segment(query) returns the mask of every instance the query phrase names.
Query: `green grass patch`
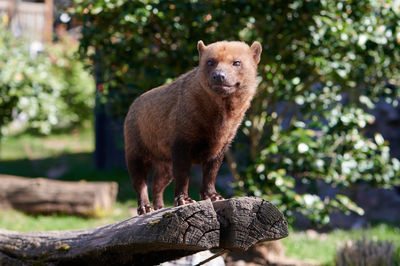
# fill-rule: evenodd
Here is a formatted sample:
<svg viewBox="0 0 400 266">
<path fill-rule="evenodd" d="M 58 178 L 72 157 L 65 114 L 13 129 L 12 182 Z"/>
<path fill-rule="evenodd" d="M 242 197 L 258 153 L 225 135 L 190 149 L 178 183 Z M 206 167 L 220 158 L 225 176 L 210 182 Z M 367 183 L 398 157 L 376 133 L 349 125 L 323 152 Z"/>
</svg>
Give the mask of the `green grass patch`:
<svg viewBox="0 0 400 266">
<path fill-rule="evenodd" d="M 336 254 L 336 250 L 346 242 L 346 241 L 360 239 L 364 236 L 368 239 L 375 240 L 384 240 L 391 241 L 400 248 L 400 228 L 397 226 L 393 226 L 385 224 L 378 224 L 366 229 L 352 230 L 347 230 L 337 229 L 328 233 L 314 234 L 314 231 L 294 231 L 291 229 L 290 236 L 282 240 L 286 249 L 286 256 L 297 259 L 309 261 L 321 265 L 334 265 L 334 259 Z"/>
<path fill-rule="evenodd" d="M 90 228 L 105 225 L 129 218 L 131 215 L 129 209 L 136 206 L 133 201 L 127 201 L 123 203 L 117 202 L 109 215 L 101 218 L 88 218 L 66 215 L 59 215 L 55 214 L 51 215 L 30 215 L 14 210 L 0 210 L 0 228 L 10 230 L 22 232 L 39 231 L 62 230 L 69 230 Z"/>
<path fill-rule="evenodd" d="M 69 133 L 55 134 L 46 136 L 23 134 L 16 136 L 2 138 L 0 145 L 0 160 L 4 162 L 23 159 L 34 160 L 47 158 L 64 154 L 93 152 L 94 148 L 94 134 L 91 127 L 86 127 L 78 130 L 75 130 Z"/>
</svg>

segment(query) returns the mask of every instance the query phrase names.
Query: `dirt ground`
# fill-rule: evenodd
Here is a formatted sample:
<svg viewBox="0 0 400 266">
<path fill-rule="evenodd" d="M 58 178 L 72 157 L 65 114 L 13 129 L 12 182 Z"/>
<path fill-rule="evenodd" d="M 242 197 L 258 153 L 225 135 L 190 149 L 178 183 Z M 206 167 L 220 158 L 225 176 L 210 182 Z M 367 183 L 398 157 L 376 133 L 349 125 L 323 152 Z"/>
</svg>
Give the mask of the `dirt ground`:
<svg viewBox="0 0 400 266">
<path fill-rule="evenodd" d="M 251 248 L 245 252 L 230 252 L 224 257 L 226 266 L 247 266 L 270 265 L 280 265 L 307 266 L 316 265 L 310 262 L 296 260 L 285 257 L 285 249 L 281 241 L 278 240 L 265 243 L 258 244 Z"/>
</svg>

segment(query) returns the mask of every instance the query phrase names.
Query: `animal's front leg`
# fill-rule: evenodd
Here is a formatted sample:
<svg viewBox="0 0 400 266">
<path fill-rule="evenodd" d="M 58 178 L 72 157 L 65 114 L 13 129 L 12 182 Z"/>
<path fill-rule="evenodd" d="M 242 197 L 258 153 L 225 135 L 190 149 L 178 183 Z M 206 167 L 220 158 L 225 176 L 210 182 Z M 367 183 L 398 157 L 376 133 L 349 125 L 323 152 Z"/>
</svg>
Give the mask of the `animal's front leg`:
<svg viewBox="0 0 400 266">
<path fill-rule="evenodd" d="M 190 175 L 191 162 L 190 151 L 190 146 L 185 142 L 175 142 L 175 143 L 172 149 L 172 155 L 173 173 L 175 184 L 175 190 L 174 205 L 177 206 L 195 202 L 195 201 L 190 198 L 188 194 L 189 183 Z"/>
<path fill-rule="evenodd" d="M 223 200 L 223 198 L 220 194 L 216 192 L 215 185 L 216 177 L 224 156 L 224 152 L 221 152 L 220 155 L 213 159 L 207 161 L 202 164 L 203 175 L 202 186 L 200 192 L 200 196 L 201 200 L 210 199 L 213 201 L 219 200 Z"/>
</svg>

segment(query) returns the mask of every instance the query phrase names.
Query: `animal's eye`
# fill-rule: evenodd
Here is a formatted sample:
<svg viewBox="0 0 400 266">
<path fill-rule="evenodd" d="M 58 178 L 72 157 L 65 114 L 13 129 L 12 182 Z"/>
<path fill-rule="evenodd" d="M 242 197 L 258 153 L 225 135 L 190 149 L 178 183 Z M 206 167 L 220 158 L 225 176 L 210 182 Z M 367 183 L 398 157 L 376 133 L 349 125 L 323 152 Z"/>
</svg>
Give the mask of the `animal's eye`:
<svg viewBox="0 0 400 266">
<path fill-rule="evenodd" d="M 215 61 L 211 59 L 207 61 L 207 66 L 213 66 L 215 62 L 213 62 Z"/>
<path fill-rule="evenodd" d="M 239 61 L 234 61 L 233 64 L 233 66 L 241 66 L 241 62 Z"/>
</svg>

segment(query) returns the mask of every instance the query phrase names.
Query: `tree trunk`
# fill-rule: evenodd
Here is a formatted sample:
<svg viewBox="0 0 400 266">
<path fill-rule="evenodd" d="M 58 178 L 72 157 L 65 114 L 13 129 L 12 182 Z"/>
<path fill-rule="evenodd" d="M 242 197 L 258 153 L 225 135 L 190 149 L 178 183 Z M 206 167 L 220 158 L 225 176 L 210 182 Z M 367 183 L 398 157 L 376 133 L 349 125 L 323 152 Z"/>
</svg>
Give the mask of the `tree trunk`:
<svg viewBox="0 0 400 266">
<path fill-rule="evenodd" d="M 71 182 L 59 181 L 41 178 L 25 178 L 7 175 L 0 175 L 0 208 L 12 208 L 33 214 L 40 214 L 61 213 L 88 216 L 98 216 L 102 211 L 110 209 L 115 202 L 118 188 L 117 182 L 87 182 L 83 181 L 77 182 Z"/>
<path fill-rule="evenodd" d="M 18 265 L 39 263 L 43 265 L 151 265 L 175 259 L 209 249 L 218 248 L 233 250 L 245 250 L 259 242 L 279 239 L 288 236 L 287 224 L 281 212 L 273 205 L 267 201 L 256 198 L 244 197 L 214 202 L 207 200 L 182 206 L 163 209 L 142 216 L 138 216 L 106 226 L 83 230 L 21 233 L 4 230 L 0 230 L 0 265 Z"/>
</svg>

